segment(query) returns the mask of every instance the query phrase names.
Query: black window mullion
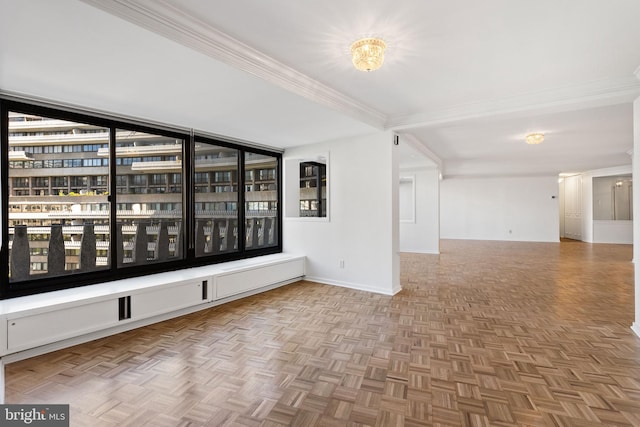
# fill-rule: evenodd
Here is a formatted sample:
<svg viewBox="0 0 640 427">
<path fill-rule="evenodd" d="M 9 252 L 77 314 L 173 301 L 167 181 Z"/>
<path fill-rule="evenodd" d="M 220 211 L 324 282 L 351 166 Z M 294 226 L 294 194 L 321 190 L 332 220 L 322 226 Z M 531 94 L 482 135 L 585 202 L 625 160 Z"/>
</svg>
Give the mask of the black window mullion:
<svg viewBox="0 0 640 427">
<path fill-rule="evenodd" d="M 194 185 L 195 165 L 195 136 L 193 131 L 191 131 L 188 141 L 185 141 L 183 152 L 184 159 L 183 164 L 183 204 L 185 211 L 183 214 L 183 226 L 184 228 L 183 235 L 187 242 L 180 242 L 184 251 L 187 251 L 185 258 L 188 262 L 192 262 L 195 258 L 195 189 Z"/>
<path fill-rule="evenodd" d="M 9 162 L 8 123 L 8 109 L 5 102 L 0 100 L 0 151 L 1 155 L 0 160 L 1 164 L 0 169 L 0 182 L 7 183 L 2 192 L 2 211 L 0 215 L 2 223 L 2 236 L 0 261 L 5 268 L 1 269 L 7 273 L 2 277 L 0 289 L 0 297 L 3 298 L 6 296 L 9 289 L 9 279 L 8 275 L 9 267 L 9 223 L 8 219 L 9 205 L 8 207 L 9 196 L 8 191 L 9 187 L 8 183 L 9 177 Z"/>
<path fill-rule="evenodd" d="M 238 251 L 241 255 L 245 253 L 246 236 L 245 233 L 246 226 L 245 203 L 245 178 L 246 180 L 245 171 L 245 150 L 241 149 L 239 152 L 238 161 L 238 175 L 239 173 L 238 182 L 238 204 L 237 208 L 238 212 Z"/>
<path fill-rule="evenodd" d="M 283 245 L 282 239 L 283 219 L 283 206 L 282 202 L 283 198 L 283 181 L 282 177 L 283 173 L 282 168 L 283 163 L 282 160 L 282 155 L 276 155 L 277 160 L 276 171 L 277 199 L 277 219 L 276 217 L 277 231 L 276 235 L 277 237 L 277 247 L 279 252 L 281 252 Z"/>
<path fill-rule="evenodd" d="M 113 272 L 117 271 L 118 266 L 119 252 L 117 248 L 124 243 L 118 240 L 117 227 L 117 173 L 116 140 L 116 127 L 112 124 L 109 128 L 109 163 L 110 183 L 108 200 L 110 204 L 110 216 L 109 220 L 110 232 L 109 237 L 110 270 Z"/>
</svg>

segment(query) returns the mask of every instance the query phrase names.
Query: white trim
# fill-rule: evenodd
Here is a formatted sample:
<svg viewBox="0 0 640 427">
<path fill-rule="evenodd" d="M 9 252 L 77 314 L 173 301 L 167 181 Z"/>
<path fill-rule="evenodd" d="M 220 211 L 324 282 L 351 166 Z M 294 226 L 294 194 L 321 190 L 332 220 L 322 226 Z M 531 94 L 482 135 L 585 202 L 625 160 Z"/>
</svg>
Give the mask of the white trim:
<svg viewBox="0 0 640 427">
<path fill-rule="evenodd" d="M 402 174 L 417 173 L 427 171 L 439 171 L 439 169 L 437 165 L 433 164 L 434 165 L 422 165 L 416 166 L 400 167 L 399 169 L 399 173 Z"/>
<path fill-rule="evenodd" d="M 586 171 L 581 174 L 585 177 L 593 177 L 591 178 L 600 177 L 604 177 L 620 175 L 629 175 L 633 173 L 632 164 L 623 165 Z"/>
<path fill-rule="evenodd" d="M 283 220 L 289 222 L 330 222 L 330 219 L 327 217 L 284 217 Z"/>
<path fill-rule="evenodd" d="M 331 181 L 330 152 L 328 151 L 312 156 L 305 156 L 300 158 L 294 157 L 283 159 L 284 174 L 283 177 L 284 186 L 287 190 L 284 193 L 284 220 L 289 221 L 312 222 L 330 222 L 331 212 Z M 325 216 L 321 217 L 310 217 L 300 216 L 300 175 L 299 171 L 301 162 L 315 162 L 324 164 L 326 169 L 325 172 L 326 183 L 325 188 Z"/>
<path fill-rule="evenodd" d="M 435 251 L 427 251 L 419 250 L 415 251 L 411 250 L 412 251 L 402 251 L 399 253 L 408 254 L 419 254 L 436 255 L 440 255 L 440 251 L 439 250 Z"/>
<path fill-rule="evenodd" d="M 392 296 L 396 294 L 403 289 L 400 287 L 392 289 L 391 292 L 387 292 L 383 291 L 379 288 L 374 287 L 367 285 L 357 283 L 342 281 L 338 281 L 330 279 L 311 276 L 305 276 L 304 280 L 311 282 L 328 285 L 341 287 L 350 289 L 362 291 L 379 294 Z"/>
<path fill-rule="evenodd" d="M 229 65 L 247 72 L 273 84 L 359 120 L 376 128 L 382 130 L 387 119 L 386 115 L 317 81 L 212 27 L 208 24 L 164 0 L 156 0 L 144 3 L 134 0 L 80 0 L 85 3 L 144 28 Z"/>
<path fill-rule="evenodd" d="M 640 338 L 640 322 L 634 322 L 631 327 L 632 331 Z"/>
</svg>

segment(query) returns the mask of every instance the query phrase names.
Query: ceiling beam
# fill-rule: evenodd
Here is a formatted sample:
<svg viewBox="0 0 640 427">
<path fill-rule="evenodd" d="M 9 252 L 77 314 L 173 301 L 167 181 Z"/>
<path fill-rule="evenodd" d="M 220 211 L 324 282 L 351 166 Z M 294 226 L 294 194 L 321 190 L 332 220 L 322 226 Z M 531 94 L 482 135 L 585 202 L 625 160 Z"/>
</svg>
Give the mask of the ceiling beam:
<svg viewBox="0 0 640 427">
<path fill-rule="evenodd" d="M 600 80 L 578 85 L 572 85 L 564 87 L 517 95 L 511 97 L 481 102 L 456 105 L 449 108 L 390 118 L 386 125 L 387 129 L 398 131 L 421 127 L 426 127 L 459 121 L 496 116 L 503 116 L 513 118 L 535 114 L 545 114 L 579 110 L 633 102 L 640 94 L 640 81 L 631 74 L 625 78 Z M 635 73 L 640 80 L 640 67 Z"/>
</svg>

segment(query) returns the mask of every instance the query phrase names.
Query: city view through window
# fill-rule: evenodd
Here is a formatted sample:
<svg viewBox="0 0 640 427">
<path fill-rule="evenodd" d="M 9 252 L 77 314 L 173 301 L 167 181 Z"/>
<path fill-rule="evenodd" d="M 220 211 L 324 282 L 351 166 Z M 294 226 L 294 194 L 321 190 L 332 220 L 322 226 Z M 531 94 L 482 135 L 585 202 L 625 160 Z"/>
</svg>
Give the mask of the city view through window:
<svg viewBox="0 0 640 427">
<path fill-rule="evenodd" d="M 90 272 L 110 272 L 119 275 L 136 267 L 178 262 L 180 267 L 249 256 L 255 251 L 257 256 L 270 248 L 279 248 L 279 156 L 231 144 L 160 131 L 156 133 L 116 124 L 103 126 L 14 111 L 8 111 L 8 166 L 8 196 L 3 207 L 8 222 L 3 234 L 8 237 L 8 279 L 10 286 Z"/>
</svg>

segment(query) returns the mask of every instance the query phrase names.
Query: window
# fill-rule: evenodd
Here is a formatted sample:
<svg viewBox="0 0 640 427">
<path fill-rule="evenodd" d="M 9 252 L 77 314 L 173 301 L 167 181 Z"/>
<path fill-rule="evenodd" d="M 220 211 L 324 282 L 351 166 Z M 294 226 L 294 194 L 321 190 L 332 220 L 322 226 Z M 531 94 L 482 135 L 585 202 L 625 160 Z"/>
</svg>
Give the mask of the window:
<svg viewBox="0 0 640 427">
<path fill-rule="evenodd" d="M 98 187 L 107 187 L 108 185 L 108 176 L 101 176 L 97 175 L 99 176 L 92 176 L 91 179 L 91 186 L 95 188 Z"/>
<path fill-rule="evenodd" d="M 278 205 L 279 195 L 277 181 L 279 161 L 276 157 L 259 153 L 246 152 L 245 157 L 245 177 L 247 171 L 251 171 L 252 176 L 258 176 L 260 181 L 267 181 L 259 183 L 259 191 L 244 191 L 245 207 L 245 246 L 247 250 L 255 250 L 261 248 L 279 245 L 278 234 Z"/>
<path fill-rule="evenodd" d="M 8 216 L 8 233 L 11 237 L 9 271 L 9 281 L 13 284 L 28 281 L 38 277 L 54 278 L 89 271 L 96 271 L 109 268 L 108 259 L 97 259 L 96 254 L 96 234 L 101 240 L 105 234 L 109 234 L 108 208 L 102 215 L 91 215 L 96 204 L 108 205 L 107 198 L 88 197 L 86 190 L 88 180 L 87 176 L 66 176 L 67 170 L 62 168 L 45 176 L 24 177 L 24 173 L 14 169 L 9 169 L 10 181 L 14 187 L 48 188 L 50 183 L 53 191 L 50 197 L 48 191 L 33 190 L 33 196 L 23 202 L 16 198 L 21 195 L 10 191 L 9 203 L 21 203 L 21 212 L 10 212 Z M 24 148 L 30 148 L 35 161 L 43 161 L 53 153 L 63 153 L 63 145 Z M 43 212 L 43 203 L 51 203 L 53 200 L 62 206 L 62 211 L 53 217 Z M 18 122 L 10 121 L 8 129 L 8 143 L 10 147 L 14 142 L 13 124 Z M 108 167 L 101 166 L 93 169 L 91 174 L 108 175 Z M 37 122 L 44 126 L 53 119 L 42 116 Z M 84 123 L 68 122 L 68 127 L 83 127 Z M 32 175 L 33 169 L 27 169 L 25 174 Z M 106 141 L 108 139 L 108 129 L 104 129 Z M 23 175 L 19 178 L 12 178 L 19 173 Z M 25 144 L 24 136 L 19 142 Z M 10 113 L 15 117 L 20 113 Z"/>
<path fill-rule="evenodd" d="M 28 188 L 29 186 L 29 178 L 12 178 L 14 188 Z"/>
<path fill-rule="evenodd" d="M 176 186 L 173 193 L 166 192 L 167 174 L 181 174 L 184 140 L 167 135 L 156 134 L 130 129 L 116 129 L 116 158 L 135 158 L 135 161 L 129 162 L 118 168 L 117 176 L 121 182 L 127 177 L 131 185 L 118 191 L 117 200 L 126 200 L 131 208 L 117 211 L 116 220 L 116 240 L 117 264 L 122 267 L 130 267 L 185 259 L 186 254 L 184 248 L 184 216 L 182 186 Z M 174 207 L 169 210 L 157 209 L 158 204 L 170 204 Z M 161 155 L 165 155 L 167 160 L 161 161 L 155 160 Z M 140 152 L 149 155 L 138 158 Z"/>
<path fill-rule="evenodd" d="M 218 183 L 223 182 L 230 182 L 231 180 L 231 172 L 229 171 L 216 171 L 218 172 L 214 172 L 214 182 Z"/>
<path fill-rule="evenodd" d="M 88 177 L 86 176 L 72 176 L 71 178 L 70 176 L 71 182 L 71 186 L 75 188 L 83 188 L 87 186 Z"/>
<path fill-rule="evenodd" d="M 318 162 L 300 162 L 300 217 L 326 217 L 326 165 Z"/>
<path fill-rule="evenodd" d="M 56 153 L 63 153 L 62 146 L 58 145 L 56 146 L 47 146 L 43 147 L 43 151 L 45 154 Z"/>
<path fill-rule="evenodd" d="M 181 174 L 173 173 L 175 174 L 170 174 L 171 178 L 170 180 L 171 184 L 182 184 L 182 174 Z"/>
<path fill-rule="evenodd" d="M 37 178 L 33 178 L 33 187 L 42 187 L 47 188 L 49 185 L 49 181 L 48 177 L 35 177 Z"/>
<path fill-rule="evenodd" d="M 198 140 L 195 148 L 196 168 L 194 175 L 194 183 L 207 185 L 195 194 L 195 201 L 198 208 L 195 213 L 195 257 L 204 257 L 212 255 L 238 252 L 241 248 L 238 243 L 238 223 L 239 219 L 237 210 L 238 194 L 230 185 L 214 185 L 209 188 L 209 175 L 212 174 L 214 182 L 230 182 L 232 175 L 237 175 L 239 156 L 239 150 L 232 148 L 224 147 L 205 140 Z"/>
<path fill-rule="evenodd" d="M 275 170 L 273 169 L 259 169 L 258 172 L 258 176 L 260 181 L 269 180 L 274 180 L 275 178 Z"/>
<path fill-rule="evenodd" d="M 208 184 L 209 180 L 209 174 L 206 172 L 196 172 L 194 175 L 194 182 L 197 184 Z"/>
<path fill-rule="evenodd" d="M 68 177 L 64 176 L 55 176 L 51 177 L 52 187 L 57 188 L 64 188 L 68 187 Z"/>
<path fill-rule="evenodd" d="M 167 174 L 153 174 L 151 175 L 150 176 L 150 184 L 153 185 L 166 185 L 167 181 Z"/>
<path fill-rule="evenodd" d="M 0 167 L 3 182 L 8 182 L 10 191 L 2 192 L 0 235 L 2 239 L 0 298 L 11 297 L 230 260 L 281 252 L 280 174 L 281 154 L 232 143 L 160 128 L 0 99 L 0 150 L 22 152 Z M 39 145 L 38 141 L 54 133 L 56 145 Z M 49 122 L 57 125 L 47 132 Z"/>
<path fill-rule="evenodd" d="M 137 186 L 146 186 L 147 182 L 147 176 L 145 175 L 131 175 L 131 184 Z M 130 165 L 133 163 L 129 164 Z"/>
</svg>

